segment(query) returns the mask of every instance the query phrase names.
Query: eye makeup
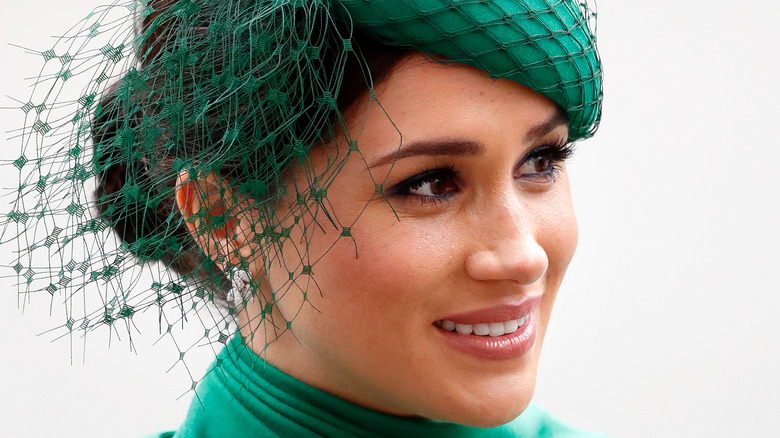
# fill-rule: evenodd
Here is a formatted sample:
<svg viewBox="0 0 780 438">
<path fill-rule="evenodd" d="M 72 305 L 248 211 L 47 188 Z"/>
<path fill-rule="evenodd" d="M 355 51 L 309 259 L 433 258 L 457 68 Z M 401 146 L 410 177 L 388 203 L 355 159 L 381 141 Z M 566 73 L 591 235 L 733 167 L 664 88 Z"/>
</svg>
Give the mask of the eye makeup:
<svg viewBox="0 0 780 438">
<path fill-rule="evenodd" d="M 561 141 L 556 143 L 539 146 L 528 152 L 520 161 L 513 172 L 513 177 L 537 182 L 552 182 L 556 181 L 562 169 L 562 164 L 572 156 L 575 150 L 573 143 L 569 143 Z"/>
<path fill-rule="evenodd" d="M 410 177 L 393 186 L 390 191 L 391 195 L 402 198 L 418 198 L 422 204 L 429 202 L 442 202 L 447 200 L 453 196 L 459 191 L 460 183 L 460 173 L 455 170 L 454 166 L 450 165 L 425 170 Z"/>
<path fill-rule="evenodd" d="M 461 172 L 456 169 L 453 164 L 427 169 L 413 175 L 392 186 L 387 192 L 390 196 L 405 200 L 419 200 L 423 206 L 428 203 L 436 204 L 450 200 L 460 192 L 464 182 Z M 574 145 L 563 140 L 555 143 L 542 145 L 534 148 L 530 151 L 518 162 L 513 171 L 513 178 L 536 183 L 547 184 L 555 182 L 562 169 L 562 165 L 574 152 Z"/>
</svg>

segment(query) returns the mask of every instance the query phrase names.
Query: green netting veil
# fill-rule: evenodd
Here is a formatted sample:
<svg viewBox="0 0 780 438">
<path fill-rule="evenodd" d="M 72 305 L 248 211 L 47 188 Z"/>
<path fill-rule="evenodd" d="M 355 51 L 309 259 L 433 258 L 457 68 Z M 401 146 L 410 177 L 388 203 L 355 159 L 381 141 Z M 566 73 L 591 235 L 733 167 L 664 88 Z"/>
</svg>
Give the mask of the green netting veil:
<svg viewBox="0 0 780 438">
<path fill-rule="evenodd" d="M 263 258 L 270 264 L 297 226 L 305 237 L 308 227 L 334 228 L 342 239 L 350 239 L 351 222 L 344 222 L 328 208 L 328 186 L 350 154 L 360 154 L 360 144 L 347 132 L 339 104 L 345 83 L 359 77 L 370 97 L 374 79 L 357 41 L 364 37 L 388 46 L 420 51 L 441 62 L 458 62 L 475 66 L 493 77 L 514 80 L 550 98 L 569 115 L 571 141 L 591 136 L 599 124 L 601 101 L 601 70 L 593 32 L 595 14 L 582 2 L 570 0 L 408 0 L 393 2 L 358 0 L 266 0 L 244 1 L 184 0 L 136 0 L 99 7 L 45 50 L 30 51 L 44 63 L 30 95 L 17 105 L 26 115 L 25 124 L 16 137 L 18 148 L 6 167 L 19 172 L 19 184 L 2 224 L 2 241 L 18 280 L 21 301 L 45 300 L 63 320 L 56 332 L 72 338 L 106 330 L 121 337 L 134 334 L 136 315 L 154 313 L 162 338 L 169 338 L 182 352 L 190 348 L 175 337 L 173 328 L 185 322 L 202 326 L 205 334 L 193 343 L 225 342 L 234 329 L 235 315 L 254 295 L 229 294 L 241 281 L 256 289 L 256 280 L 240 276 L 247 260 L 237 255 L 206 256 L 191 225 L 204 235 L 225 229 L 240 208 L 257 210 L 256 240 Z M 175 196 L 183 178 L 193 182 L 210 174 L 225 182 L 214 195 L 216 202 L 193 217 L 182 216 Z M 338 136 L 350 145 L 348 153 L 331 158 L 327 169 L 308 172 L 305 185 L 284 183 L 286 172 L 305 165 L 311 147 Z M 309 277 L 317 261 L 309 258 L 304 247 L 296 263 L 286 265 L 290 279 L 273 293 L 283 294 L 292 287 L 320 293 Z M 266 342 L 294 328 L 294 314 L 272 323 L 277 329 Z M 273 317 L 274 295 L 262 301 L 263 317 Z M 281 199 L 294 200 L 281 219 L 277 210 Z M 315 221 L 298 221 L 306 215 Z M 375 181 L 380 195 L 382 181 Z"/>
</svg>

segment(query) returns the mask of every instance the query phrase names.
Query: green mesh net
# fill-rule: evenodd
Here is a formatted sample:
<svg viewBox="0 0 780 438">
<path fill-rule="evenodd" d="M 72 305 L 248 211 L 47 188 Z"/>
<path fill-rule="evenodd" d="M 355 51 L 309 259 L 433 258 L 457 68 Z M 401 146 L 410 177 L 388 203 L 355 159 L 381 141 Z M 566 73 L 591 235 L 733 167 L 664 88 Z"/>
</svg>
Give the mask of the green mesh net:
<svg viewBox="0 0 780 438">
<path fill-rule="evenodd" d="M 311 275 L 318 262 L 307 253 L 305 239 L 315 227 L 334 231 L 340 239 L 352 239 L 350 230 L 358 218 L 338 218 L 329 207 L 327 189 L 350 155 L 361 156 L 358 137 L 347 132 L 339 104 L 346 75 L 361 80 L 372 99 L 372 76 L 355 37 L 359 32 L 388 45 L 420 51 L 442 62 L 459 62 L 475 66 L 492 76 L 514 80 L 554 100 L 569 116 L 571 141 L 590 136 L 598 126 L 601 105 L 601 69 L 593 35 L 595 13 L 584 3 L 564 0 L 484 1 L 409 0 L 393 2 L 358 0 L 330 1 L 292 1 L 137 0 L 98 7 L 46 50 L 33 51 L 43 65 L 29 96 L 19 101 L 18 109 L 26 114 L 24 127 L 16 137 L 18 148 L 4 169 L 18 171 L 18 187 L 2 222 L 1 243 L 18 280 L 20 303 L 50 305 L 62 323 L 51 334 L 83 340 L 97 332 L 130 339 L 139 330 L 156 330 L 180 351 L 180 359 L 195 345 L 220 346 L 236 331 L 237 315 L 252 301 L 271 325 L 261 335 L 266 346 L 295 327 L 295 313 L 281 316 L 273 311 L 277 299 L 290 291 L 303 292 L 300 307 L 307 306 L 306 294 L 322 293 Z M 282 261 L 289 277 L 270 294 L 255 293 L 264 279 L 246 277 L 249 260 L 279 264 L 279 249 L 288 243 L 300 248 L 297 260 Z M 224 247 L 206 251 L 216 234 L 226 241 L 236 215 L 253 211 L 255 254 L 232 252 Z M 314 169 L 306 163 L 311 148 L 337 137 L 350 145 L 347 154 L 329 157 L 327 168 Z M 175 330 L 185 324 L 202 327 L 202 337 L 185 342 Z M 176 195 L 205 207 L 183 216 Z M 155 314 L 157 328 L 136 327 L 138 314 Z M 213 181 L 211 194 L 185 185 L 206 180 Z M 292 168 L 305 171 L 305 183 L 285 179 Z M 374 181 L 377 196 L 382 196 L 382 181 Z M 290 235 L 303 235 L 303 241 L 290 242 Z"/>
</svg>

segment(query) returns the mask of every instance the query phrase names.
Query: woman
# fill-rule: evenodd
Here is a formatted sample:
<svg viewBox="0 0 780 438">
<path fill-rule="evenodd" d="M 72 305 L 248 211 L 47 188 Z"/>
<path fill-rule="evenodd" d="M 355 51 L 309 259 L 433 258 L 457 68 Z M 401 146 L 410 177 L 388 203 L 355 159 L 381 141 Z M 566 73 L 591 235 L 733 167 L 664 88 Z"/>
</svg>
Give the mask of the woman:
<svg viewBox="0 0 780 438">
<path fill-rule="evenodd" d="M 577 234 L 564 163 L 573 150 L 570 142 L 593 134 L 600 114 L 601 73 L 587 12 L 572 2 L 448 1 L 354 2 L 152 2 L 138 6 L 137 31 L 131 45 L 138 59 L 94 106 L 95 93 L 111 74 L 103 71 L 80 100 L 74 123 L 94 110 L 94 121 L 80 124 L 91 129 L 95 153 L 84 159 L 80 129 L 71 147 L 60 151 L 68 165 L 45 174 L 39 165 L 29 177 L 25 153 L 16 164 L 27 180 L 39 177 L 40 194 L 81 192 L 73 183 L 97 176 L 95 198 L 100 220 L 85 218 L 75 201 L 64 207 L 72 223 L 44 237 L 71 259 L 73 242 L 109 223 L 123 243 L 119 249 L 89 248 L 99 259 L 62 263 L 47 274 L 53 290 L 73 288 L 71 273 L 86 262 L 79 288 L 105 284 L 118 289 L 97 315 L 68 319 L 67 329 L 129 324 L 137 312 L 156 307 L 167 323 L 196 314 L 207 328 L 206 337 L 228 344 L 197 389 L 198 396 L 180 430 L 163 436 L 307 435 L 482 436 L 581 436 L 530 403 L 542 341 L 556 293 L 576 246 Z M 147 266 L 159 259 L 184 281 L 154 281 L 151 290 L 125 283 L 131 269 L 127 251 Z M 100 47 L 104 67 L 119 64 L 127 51 L 116 43 Z M 228 343 L 228 327 L 200 301 L 216 301 L 239 331 Z M 51 128 L 44 108 L 29 126 L 44 138 Z M 18 263 L 20 274 L 32 271 L 32 255 L 41 245 L 34 244 Z M 11 220 L 28 228 L 36 210 L 16 210 Z M 79 55 L 58 55 L 64 70 Z M 55 192 L 49 180 L 69 186 Z M 31 273 L 28 284 L 41 280 Z"/>
</svg>

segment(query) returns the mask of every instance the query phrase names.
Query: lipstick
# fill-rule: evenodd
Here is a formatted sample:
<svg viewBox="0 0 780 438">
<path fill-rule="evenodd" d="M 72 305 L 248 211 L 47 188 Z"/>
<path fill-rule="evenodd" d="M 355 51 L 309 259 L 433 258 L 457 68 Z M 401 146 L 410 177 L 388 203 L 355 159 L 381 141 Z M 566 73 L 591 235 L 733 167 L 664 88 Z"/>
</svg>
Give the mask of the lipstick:
<svg viewBox="0 0 780 438">
<path fill-rule="evenodd" d="M 542 296 L 528 298 L 519 304 L 505 305 L 452 315 L 443 318 L 434 322 L 438 332 L 449 347 L 459 352 L 484 360 L 506 360 L 518 358 L 531 349 L 535 342 L 537 321 L 537 310 Z"/>
</svg>

